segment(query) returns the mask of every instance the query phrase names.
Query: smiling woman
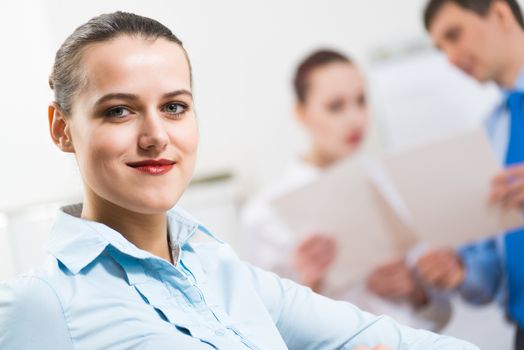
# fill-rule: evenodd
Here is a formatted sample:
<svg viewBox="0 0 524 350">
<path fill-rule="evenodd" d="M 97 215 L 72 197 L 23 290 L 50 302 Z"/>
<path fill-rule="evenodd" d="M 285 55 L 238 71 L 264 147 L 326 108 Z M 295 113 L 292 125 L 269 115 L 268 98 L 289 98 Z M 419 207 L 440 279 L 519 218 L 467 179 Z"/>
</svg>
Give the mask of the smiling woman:
<svg viewBox="0 0 524 350">
<path fill-rule="evenodd" d="M 199 231 L 214 237 L 205 227 L 188 214 L 174 207 L 191 179 L 197 154 L 198 132 L 191 92 L 191 67 L 182 43 L 163 25 L 151 19 L 127 13 L 117 12 L 96 17 L 78 28 L 64 43 L 57 53 L 50 84 L 55 93 L 55 101 L 49 108 L 50 133 L 59 150 L 75 154 L 84 185 L 84 203 L 62 208 L 46 245 L 50 253 L 45 265 L 13 280 L 0 284 L 0 349 L 171 349 L 352 349 L 358 345 L 373 346 L 383 343 L 393 349 L 473 349 L 477 347 L 458 340 L 404 327 L 385 316 L 377 317 L 361 311 L 349 303 L 330 301 L 306 288 L 241 262 L 227 245 L 215 239 L 214 243 L 196 244 L 189 241 Z"/>
</svg>

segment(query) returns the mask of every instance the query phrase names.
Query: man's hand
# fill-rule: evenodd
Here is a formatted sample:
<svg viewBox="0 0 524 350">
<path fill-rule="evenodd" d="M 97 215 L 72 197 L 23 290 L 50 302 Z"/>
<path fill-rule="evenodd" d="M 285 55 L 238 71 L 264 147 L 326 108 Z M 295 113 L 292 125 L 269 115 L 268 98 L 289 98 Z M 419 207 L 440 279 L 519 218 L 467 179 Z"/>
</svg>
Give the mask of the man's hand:
<svg viewBox="0 0 524 350">
<path fill-rule="evenodd" d="M 336 242 L 334 238 L 330 236 L 322 234 L 312 234 L 298 245 L 293 255 L 293 265 L 299 276 L 300 282 L 317 292 L 321 289 L 323 281 L 329 268 L 336 257 Z"/>
<path fill-rule="evenodd" d="M 460 257 L 452 249 L 439 249 L 431 251 L 420 258 L 416 265 L 417 273 L 421 280 L 431 286 L 446 290 L 453 290 L 459 287 L 465 277 L 466 272 Z"/>
<path fill-rule="evenodd" d="M 517 209 L 521 210 L 524 209 L 524 164 L 520 164 L 509 167 L 501 172 L 493 178 L 491 186 L 491 191 L 489 199 L 491 203 L 499 204 L 506 209 Z"/>
</svg>

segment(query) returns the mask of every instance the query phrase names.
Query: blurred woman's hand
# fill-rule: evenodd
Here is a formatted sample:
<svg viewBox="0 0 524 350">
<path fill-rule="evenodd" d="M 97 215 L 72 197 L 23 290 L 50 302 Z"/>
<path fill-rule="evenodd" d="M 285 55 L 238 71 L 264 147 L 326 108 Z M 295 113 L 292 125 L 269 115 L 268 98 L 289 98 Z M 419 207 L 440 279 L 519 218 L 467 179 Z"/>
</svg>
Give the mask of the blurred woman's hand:
<svg viewBox="0 0 524 350">
<path fill-rule="evenodd" d="M 421 306 L 427 302 L 427 297 L 424 291 L 417 283 L 412 271 L 408 268 L 403 259 L 399 259 L 380 266 L 373 271 L 368 278 L 367 287 L 376 294 L 384 298 L 393 299 L 406 299 L 416 306 Z"/>
<path fill-rule="evenodd" d="M 451 290 L 458 288 L 465 278 L 465 269 L 460 258 L 454 250 L 448 249 L 439 249 L 431 251 L 420 258 L 417 262 L 416 267 L 419 278 L 425 283 L 429 285 L 440 289 Z"/>
<path fill-rule="evenodd" d="M 313 234 L 300 242 L 293 254 L 293 262 L 294 268 L 298 275 L 300 282 L 317 292 L 321 289 L 325 277 L 329 268 L 333 262 L 336 256 L 336 241 L 333 237 L 323 234 Z"/>
<path fill-rule="evenodd" d="M 356 350 L 389 350 L 391 349 L 383 345 L 379 345 L 372 348 L 371 348 L 364 346 L 359 346 L 353 349 Z"/>
</svg>

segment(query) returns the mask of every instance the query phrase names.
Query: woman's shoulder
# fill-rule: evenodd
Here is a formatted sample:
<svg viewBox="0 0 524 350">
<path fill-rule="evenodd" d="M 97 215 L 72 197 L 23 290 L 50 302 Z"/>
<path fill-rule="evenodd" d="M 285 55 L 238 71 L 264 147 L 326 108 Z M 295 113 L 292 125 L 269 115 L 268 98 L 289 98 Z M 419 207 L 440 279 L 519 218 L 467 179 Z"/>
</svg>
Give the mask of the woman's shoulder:
<svg viewBox="0 0 524 350">
<path fill-rule="evenodd" d="M 202 242 L 192 242 L 190 245 L 190 250 L 188 255 L 185 251 L 183 257 L 194 255 L 203 264 L 207 263 L 211 265 L 216 266 L 223 264 L 238 263 L 241 261 L 239 257 L 233 248 L 228 244 L 224 242 L 210 241 L 206 241 Z"/>
<path fill-rule="evenodd" d="M 11 316 L 23 321 L 33 323 L 35 319 L 46 316 L 49 317 L 54 314 L 62 312 L 62 303 L 58 294 L 58 289 L 55 284 L 51 275 L 45 268 L 39 268 L 4 281 L 0 282 L 0 322 L 12 318 L 6 316 Z"/>
<path fill-rule="evenodd" d="M 288 164 L 283 173 L 259 193 L 261 197 L 271 198 L 275 198 L 312 183 L 318 176 L 320 170 L 300 159 L 296 159 Z"/>
<path fill-rule="evenodd" d="M 12 279 L 0 282 L 0 301 L 2 308 L 9 304 L 12 309 L 20 308 L 25 309 L 36 309 L 42 304 L 47 304 L 54 300 L 58 300 L 58 296 L 56 290 L 46 278 L 37 274 L 28 273 L 14 278 Z"/>
<path fill-rule="evenodd" d="M 32 271 L 8 280 L 0 282 L 0 328 L 2 332 L 0 339 L 0 349 L 22 349 L 51 348 L 70 349 L 70 338 L 63 306 L 56 283 L 53 277 L 53 273 L 44 267 Z"/>
<path fill-rule="evenodd" d="M 311 183 L 316 179 L 320 171 L 299 158 L 297 159 L 289 163 L 282 174 L 264 187 L 247 202 L 242 213 L 244 218 L 259 217 L 267 211 L 270 211 L 270 203 L 275 199 L 285 195 Z"/>
<path fill-rule="evenodd" d="M 50 256 L 46 260 L 42 265 L 36 268 L 12 278 L 0 282 L 0 305 L 4 306 L 8 303 L 13 307 L 21 307 L 26 308 L 34 305 L 37 309 L 41 302 L 49 305 L 53 300 L 60 301 L 61 298 L 59 294 L 63 294 L 64 290 L 64 283 L 67 279 L 67 272 L 62 269 L 59 262 L 55 258 Z"/>
</svg>

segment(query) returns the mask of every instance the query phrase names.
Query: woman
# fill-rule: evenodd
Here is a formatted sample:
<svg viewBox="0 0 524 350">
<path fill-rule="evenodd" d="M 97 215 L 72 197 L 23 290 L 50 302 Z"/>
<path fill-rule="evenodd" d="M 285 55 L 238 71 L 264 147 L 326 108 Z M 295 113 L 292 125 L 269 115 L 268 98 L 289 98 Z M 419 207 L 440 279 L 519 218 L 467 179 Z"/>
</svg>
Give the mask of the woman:
<svg viewBox="0 0 524 350">
<path fill-rule="evenodd" d="M 273 271 L 284 277 L 292 278 L 316 291 L 337 299 L 347 300 L 373 313 L 390 315 L 399 321 L 413 327 L 440 330 L 450 318 L 451 310 L 447 299 L 437 295 L 430 295 L 419 284 L 403 259 L 378 267 L 366 281 L 349 287 L 344 293 L 333 294 L 323 286 L 323 280 L 337 253 L 335 238 L 325 233 L 312 233 L 300 242 L 272 210 L 270 202 L 276 198 L 311 183 L 320 176 L 323 170 L 342 159 L 354 155 L 360 148 L 365 138 L 368 125 L 369 113 L 364 81 L 362 75 L 353 62 L 341 53 L 329 50 L 319 50 L 306 57 L 298 66 L 294 79 L 296 102 L 295 114 L 310 136 L 310 148 L 302 158 L 293 161 L 282 178 L 252 200 L 247 206 L 243 214 L 242 231 L 248 258 L 254 264 Z"/>
<path fill-rule="evenodd" d="M 62 209 L 49 237 L 48 248 L 50 255 L 46 265 L 0 286 L 0 349 L 274 349 L 351 349 L 358 345 L 371 346 L 382 343 L 392 348 L 443 349 L 477 349 L 465 342 L 400 326 L 390 319 L 365 313 L 347 303 L 331 301 L 295 284 L 240 262 L 228 246 L 220 242 L 198 245 L 188 242 L 198 231 L 213 237 L 208 230 L 189 215 L 173 207 L 188 185 L 194 168 L 198 139 L 198 131 L 191 92 L 191 73 L 189 61 L 181 42 L 163 25 L 153 20 L 128 13 L 117 12 L 96 17 L 75 30 L 58 51 L 50 81 L 56 100 L 48 109 L 52 140 L 64 152 L 75 153 L 84 185 L 84 203 Z"/>
</svg>

